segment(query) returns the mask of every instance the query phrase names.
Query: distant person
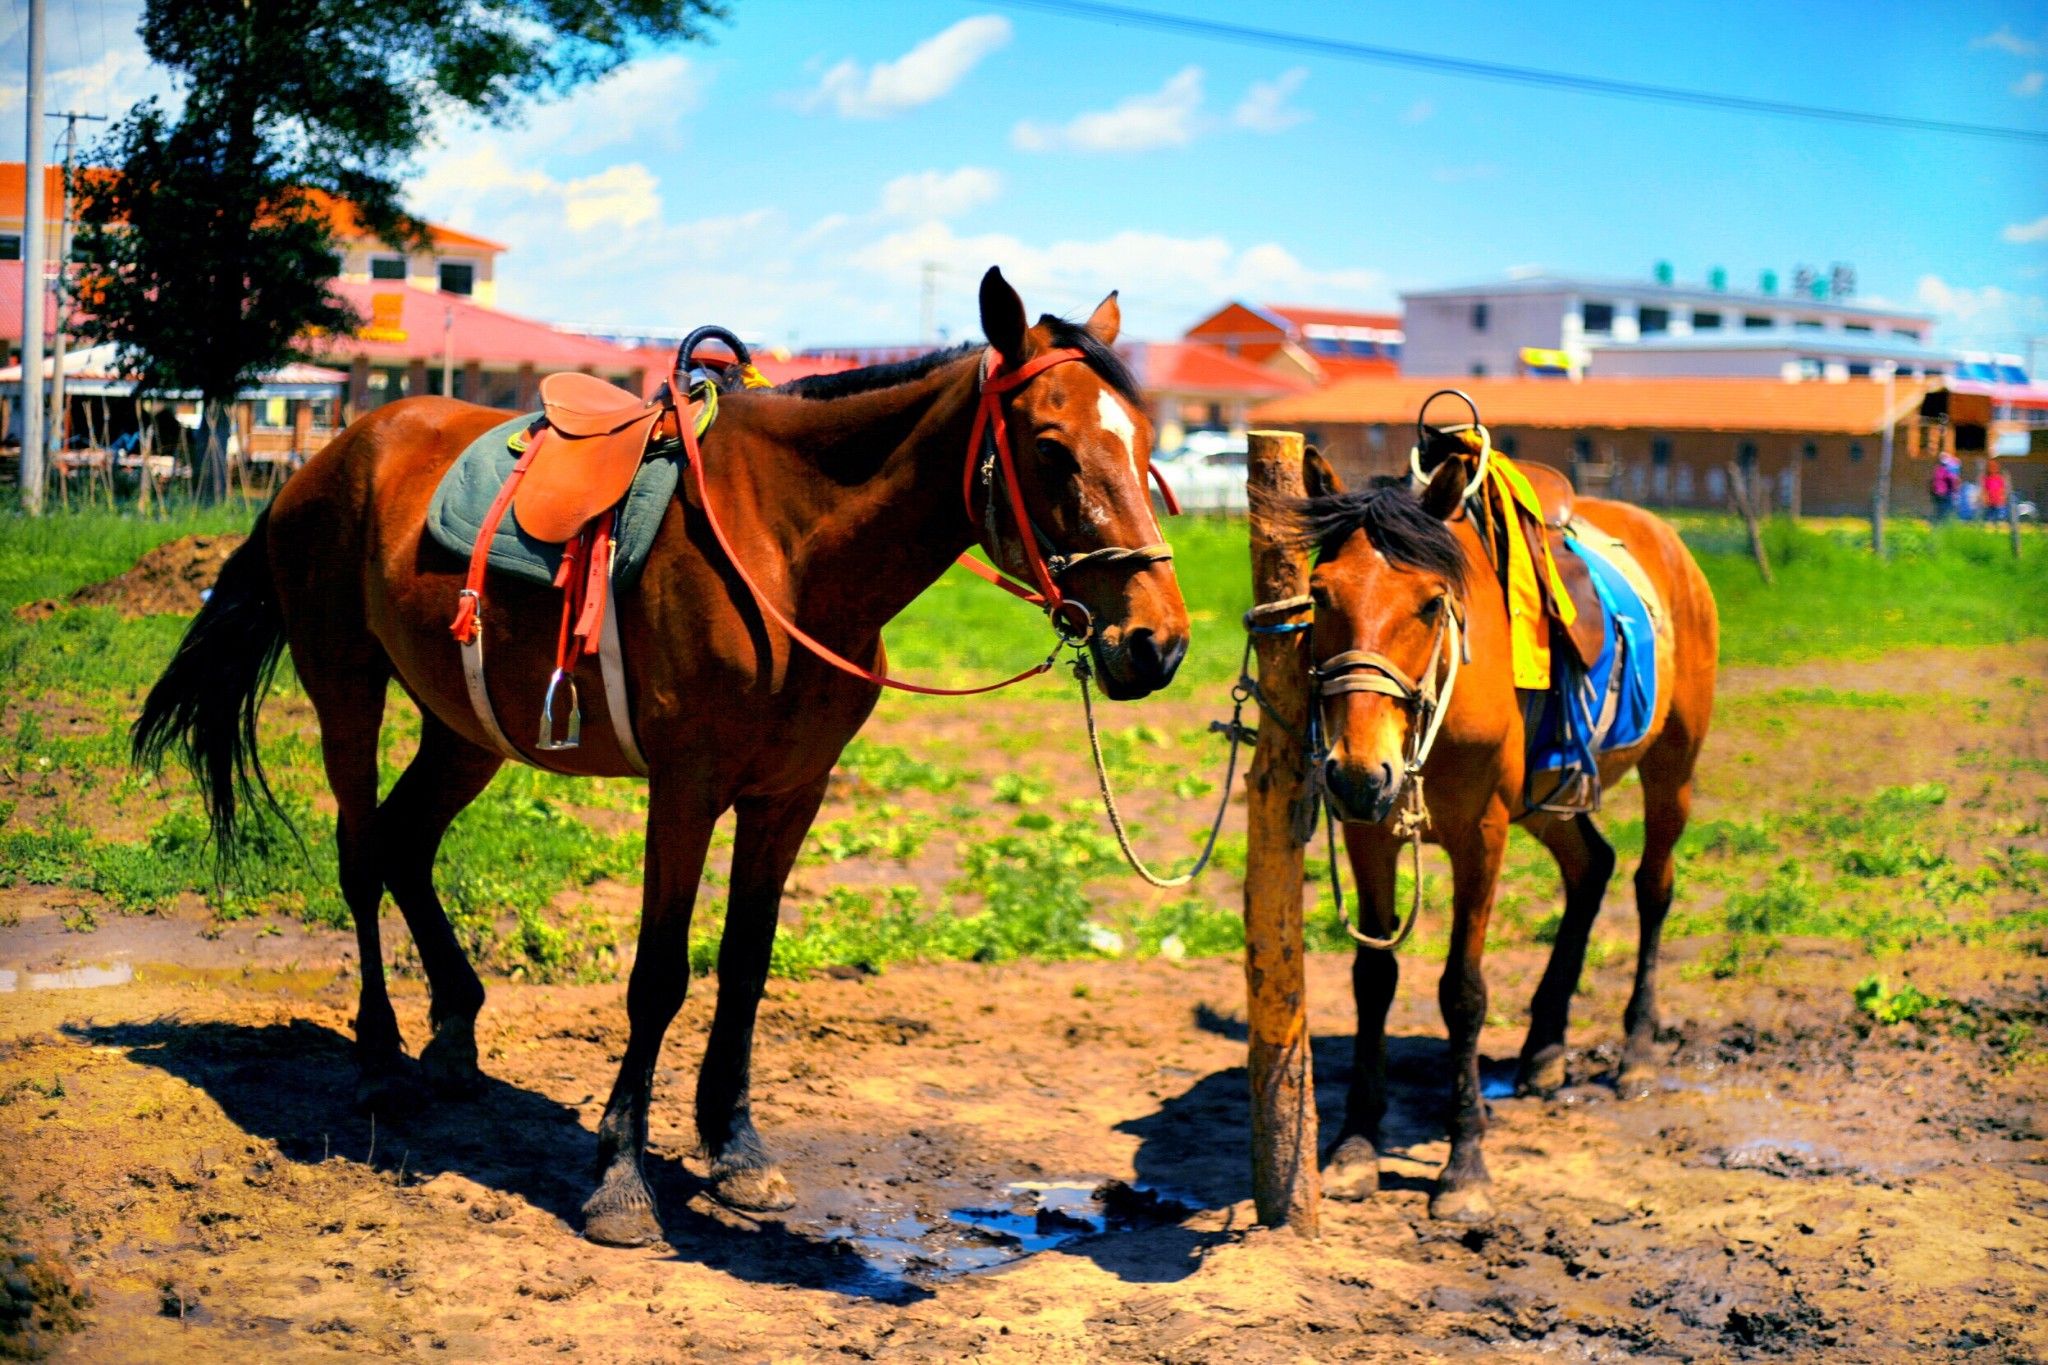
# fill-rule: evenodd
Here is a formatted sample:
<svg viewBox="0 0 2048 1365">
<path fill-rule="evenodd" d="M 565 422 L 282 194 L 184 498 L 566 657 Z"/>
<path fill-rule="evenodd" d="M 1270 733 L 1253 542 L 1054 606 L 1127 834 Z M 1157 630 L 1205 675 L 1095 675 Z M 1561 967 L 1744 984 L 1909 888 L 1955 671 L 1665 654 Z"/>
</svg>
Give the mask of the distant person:
<svg viewBox="0 0 2048 1365">
<path fill-rule="evenodd" d="M 1982 488 L 1982 510 L 1985 521 L 1991 523 L 2002 521 L 2007 517 L 2010 492 L 2008 483 L 1997 461 L 1993 460 L 1988 465 Z"/>
<path fill-rule="evenodd" d="M 1961 462 L 1951 454 L 1944 454 L 1938 459 L 1929 483 L 1933 522 L 1938 524 L 1946 520 L 1952 513 L 1961 482 Z"/>
<path fill-rule="evenodd" d="M 1981 505 L 1981 494 L 1979 485 L 1974 481 L 1965 480 L 1961 485 L 1957 500 L 1957 515 L 1959 520 L 1968 521 L 1976 519 Z"/>
</svg>

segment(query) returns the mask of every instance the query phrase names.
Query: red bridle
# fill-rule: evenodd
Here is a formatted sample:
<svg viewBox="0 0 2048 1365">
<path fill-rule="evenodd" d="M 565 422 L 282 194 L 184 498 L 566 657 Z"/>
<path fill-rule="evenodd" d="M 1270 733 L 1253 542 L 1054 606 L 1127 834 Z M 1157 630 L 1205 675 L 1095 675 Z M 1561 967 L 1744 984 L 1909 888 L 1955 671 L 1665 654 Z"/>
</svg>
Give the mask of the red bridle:
<svg viewBox="0 0 2048 1365">
<path fill-rule="evenodd" d="M 1068 603 L 1040 549 L 1018 480 L 1002 404 L 1003 397 L 1055 365 L 1086 359 L 1082 350 L 1068 348 L 1045 352 L 1008 371 L 993 350 L 980 378 L 980 392 L 965 463 L 963 498 L 970 524 L 980 524 L 972 502 L 976 469 L 985 436 L 993 436 L 996 470 L 1007 485 L 1007 498 L 1037 591 L 1016 584 L 997 570 L 964 553 L 957 563 L 1018 597 L 1044 608 L 1064 635 L 1067 627 L 1060 614 Z M 707 522 L 719 546 L 766 616 L 815 656 L 843 672 L 881 686 L 924 695 L 963 696 L 996 691 L 1049 671 L 1053 658 L 993 684 L 962 688 L 942 688 L 902 681 L 853 663 L 809 635 L 775 604 L 750 573 L 728 537 L 709 497 L 694 426 L 687 418 L 679 422 L 689 468 Z M 1179 504 L 1155 465 L 1151 469 L 1170 514 L 1179 514 Z M 671 382 L 671 394 L 687 393 L 680 373 Z M 983 526 L 984 537 L 993 539 L 993 528 Z"/>
</svg>

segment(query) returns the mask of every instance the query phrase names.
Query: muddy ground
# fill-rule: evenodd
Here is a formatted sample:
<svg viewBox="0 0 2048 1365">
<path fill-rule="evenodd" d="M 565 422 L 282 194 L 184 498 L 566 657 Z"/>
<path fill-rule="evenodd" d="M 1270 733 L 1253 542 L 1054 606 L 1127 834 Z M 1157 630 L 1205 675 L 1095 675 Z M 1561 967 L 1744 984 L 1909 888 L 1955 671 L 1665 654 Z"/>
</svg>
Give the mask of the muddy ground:
<svg viewBox="0 0 2048 1365">
<path fill-rule="evenodd" d="M 798 1207 L 764 1223 L 723 1211 L 701 1193 L 688 1100 L 716 983 L 702 982 L 669 1036 L 653 1117 L 655 1181 L 670 1245 L 646 1252 L 597 1249 L 575 1235 L 599 1111 L 625 1040 L 620 986 L 494 986 L 478 1029 L 489 1086 L 480 1098 L 373 1124 L 352 1107 L 353 953 L 345 935 L 190 914 L 104 919 L 90 939 L 65 931 L 63 896 L 0 891 L 0 1092 L 0 1238 L 39 1259 L 0 1274 L 9 1304 L 84 1289 L 81 1333 L 44 1335 L 59 1357 L 91 1361 L 391 1356 L 435 1359 L 792 1360 L 845 1356 L 912 1360 L 1775 1359 L 2048 1360 L 2048 1119 L 2041 1099 L 2048 1006 L 2040 939 L 1913 948 L 1878 965 L 1956 1003 L 1935 1022 L 1878 1025 L 1851 998 L 1873 959 L 1840 939 L 1788 940 L 1761 970 L 1719 979 L 1699 968 L 1712 937 L 1674 942 L 1665 974 L 1666 1084 L 1647 1099 L 1621 1102 L 1610 1085 L 1631 956 L 1598 953 L 1575 1011 L 1573 1086 L 1546 1101 L 1506 1093 L 1544 949 L 1516 943 L 1488 955 L 1495 1011 L 1481 1043 L 1495 1097 L 1488 1148 L 1499 1218 L 1481 1230 L 1432 1224 L 1423 1206 L 1440 1161 L 1444 1051 L 1428 956 L 1410 956 L 1390 1026 L 1394 1094 L 1383 1192 L 1365 1204 L 1326 1204 L 1320 1242 L 1254 1229 L 1247 1194 L 1242 978 L 1231 960 L 921 966 L 771 985 L 756 1055 L 756 1115 L 798 1189 Z M 1996 712 L 1968 728 L 1921 713 L 1845 710 L 1798 743 L 1756 717 L 1712 749 L 1698 817 L 1723 817 L 1784 795 L 1938 779 L 2018 805 L 2038 847 L 2048 753 L 2037 713 L 2039 648 L 1733 673 L 1732 699 L 1818 686 L 1937 690 Z M 1318 955 L 1310 979 L 1321 1119 L 1334 1132 L 1350 1061 L 1348 963 Z M 408 1037 L 424 1038 L 425 995 L 409 976 L 393 984 Z M 908 711 L 885 711 L 878 739 L 913 747 L 931 738 Z M 1604 931 L 1633 932 L 1621 880 Z"/>
</svg>

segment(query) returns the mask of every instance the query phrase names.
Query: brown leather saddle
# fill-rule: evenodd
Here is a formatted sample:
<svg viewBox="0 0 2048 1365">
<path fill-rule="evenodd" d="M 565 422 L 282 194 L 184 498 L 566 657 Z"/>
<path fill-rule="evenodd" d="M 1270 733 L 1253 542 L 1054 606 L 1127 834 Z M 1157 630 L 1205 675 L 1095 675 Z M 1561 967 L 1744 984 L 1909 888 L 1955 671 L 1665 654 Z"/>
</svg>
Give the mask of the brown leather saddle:
<svg viewBox="0 0 2048 1365">
<path fill-rule="evenodd" d="M 1571 607 L 1571 622 L 1566 625 L 1564 605 L 1554 600 L 1545 576 L 1539 572 L 1547 611 L 1557 635 L 1568 641 L 1582 668 L 1592 668 L 1605 640 L 1605 611 L 1593 584 L 1591 572 L 1565 539 L 1575 513 L 1575 491 L 1567 475 L 1545 464 L 1518 462 L 1514 466 L 1528 481 L 1541 508 L 1541 523 L 1519 517 L 1519 532 L 1525 537 L 1532 556 L 1540 566 L 1547 546 Z M 1476 434 L 1468 429 L 1445 429 L 1424 425 L 1421 430 L 1421 461 L 1424 472 L 1431 472 L 1444 459 L 1454 457 L 1469 461 L 1477 457 Z M 1495 556 L 1505 573 L 1505 557 Z"/>
<path fill-rule="evenodd" d="M 520 529 L 538 541 L 565 544 L 626 496 L 649 448 L 659 433 L 680 440 L 675 420 L 695 420 L 696 404 L 670 402 L 666 387 L 652 399 L 643 399 L 623 388 L 582 372 L 566 372 L 547 375 L 540 383 L 544 428 L 529 439 L 540 443 L 515 495 L 512 508 Z"/>
</svg>

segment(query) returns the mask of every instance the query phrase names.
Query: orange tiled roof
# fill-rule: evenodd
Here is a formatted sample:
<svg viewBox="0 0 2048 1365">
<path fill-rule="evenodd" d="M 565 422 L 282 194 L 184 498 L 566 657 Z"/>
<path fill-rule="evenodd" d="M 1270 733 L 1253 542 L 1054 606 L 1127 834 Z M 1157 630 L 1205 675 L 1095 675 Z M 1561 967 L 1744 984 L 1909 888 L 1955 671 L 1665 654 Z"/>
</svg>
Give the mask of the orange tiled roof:
<svg viewBox="0 0 2048 1365">
<path fill-rule="evenodd" d="M 1555 379 L 1452 379 L 1451 378 L 1349 379 L 1311 393 L 1263 404 L 1251 414 L 1255 422 L 1284 425 L 1411 423 L 1422 400 L 1437 389 L 1456 387 L 1471 395 L 1489 426 L 1589 429 L 1640 429 L 1797 432 L 1859 434 L 1879 431 L 1885 423 L 1885 385 L 1865 379 L 1836 383 L 1737 378 L 1608 378 L 1572 382 Z M 1893 413 L 1909 409 L 1921 393 L 1918 383 L 1902 382 L 1894 386 Z"/>
<path fill-rule="evenodd" d="M 1142 389 L 1151 392 L 1203 393 L 1250 399 L 1274 397 L 1306 390 L 1306 382 L 1232 355 L 1221 347 L 1193 342 L 1141 342 L 1121 348 Z"/>
<path fill-rule="evenodd" d="M 1259 305 L 1265 312 L 1283 317 L 1297 326 L 1331 326 L 1391 330 L 1400 330 L 1404 324 L 1401 315 L 1394 313 L 1367 312 L 1282 304 Z"/>
<path fill-rule="evenodd" d="M 26 211 L 26 167 L 24 162 L 0 161 L 0 220 L 22 220 Z M 328 213 L 333 229 L 346 239 L 366 235 L 351 205 L 317 189 L 309 192 L 312 201 Z M 436 224 L 429 223 L 429 237 L 436 245 L 497 253 L 506 249 L 502 244 Z M 61 169 L 53 164 L 44 168 L 46 217 L 55 222 L 61 202 Z M 87 175 L 112 173 L 99 168 L 84 168 Z"/>
</svg>

